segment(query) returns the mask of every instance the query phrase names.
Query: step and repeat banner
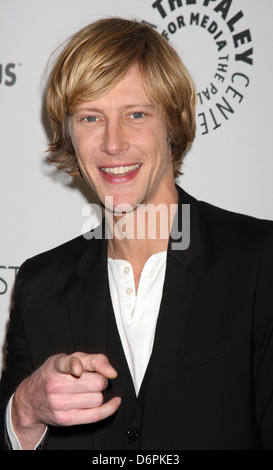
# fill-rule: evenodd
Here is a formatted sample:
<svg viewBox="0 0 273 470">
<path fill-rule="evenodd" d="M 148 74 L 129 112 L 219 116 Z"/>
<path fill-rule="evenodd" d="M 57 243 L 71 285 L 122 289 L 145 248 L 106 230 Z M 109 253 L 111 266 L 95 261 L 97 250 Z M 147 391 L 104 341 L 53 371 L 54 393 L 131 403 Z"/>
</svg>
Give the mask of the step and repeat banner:
<svg viewBox="0 0 273 470">
<path fill-rule="evenodd" d="M 2 0 L 0 7 L 0 142 L 1 156 L 0 185 L 1 197 L 0 220 L 1 225 L 0 264 L 0 370 L 4 367 L 5 339 L 15 280 L 19 267 L 25 259 L 53 247 L 81 234 L 90 214 L 86 208 L 93 199 L 91 192 L 82 182 L 75 180 L 48 163 L 45 152 L 50 138 L 50 132 L 43 101 L 49 57 L 70 35 L 97 18 L 119 16 L 149 23 L 176 48 L 189 70 L 196 84 L 198 95 L 196 139 L 184 162 L 183 175 L 178 180 L 179 185 L 196 197 L 226 209 L 268 219 L 273 219 L 273 159 L 272 155 L 273 109 L 272 87 L 273 65 L 272 45 L 273 35 L 272 23 L 273 13 L 273 0 L 112 0 Z"/>
</svg>

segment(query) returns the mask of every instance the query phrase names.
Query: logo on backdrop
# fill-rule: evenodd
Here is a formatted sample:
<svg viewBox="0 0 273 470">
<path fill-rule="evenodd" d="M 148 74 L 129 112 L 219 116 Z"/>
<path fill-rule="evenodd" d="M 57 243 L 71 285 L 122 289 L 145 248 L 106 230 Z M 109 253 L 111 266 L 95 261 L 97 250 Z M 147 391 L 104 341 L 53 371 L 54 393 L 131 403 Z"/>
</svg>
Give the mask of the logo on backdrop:
<svg viewBox="0 0 273 470">
<path fill-rule="evenodd" d="M 242 10 L 236 10 L 235 3 L 231 0 L 154 0 L 151 5 L 158 14 L 158 23 L 151 25 L 167 38 L 180 55 L 190 73 L 196 85 L 198 98 L 197 113 L 197 131 L 203 135 L 211 133 L 219 128 L 233 116 L 244 100 L 250 81 L 250 75 L 253 64 L 253 47 L 251 31 L 247 26 L 245 16 Z"/>
<path fill-rule="evenodd" d="M 0 86 L 2 85 L 10 87 L 14 85 L 15 85 L 17 78 L 17 67 L 22 65 L 21 64 L 9 63 L 0 63 Z"/>
<path fill-rule="evenodd" d="M 11 289 L 14 285 L 15 281 L 19 268 L 18 266 L 9 266 L 1 265 L 0 268 L 0 295 L 6 294 L 10 288 Z"/>
</svg>

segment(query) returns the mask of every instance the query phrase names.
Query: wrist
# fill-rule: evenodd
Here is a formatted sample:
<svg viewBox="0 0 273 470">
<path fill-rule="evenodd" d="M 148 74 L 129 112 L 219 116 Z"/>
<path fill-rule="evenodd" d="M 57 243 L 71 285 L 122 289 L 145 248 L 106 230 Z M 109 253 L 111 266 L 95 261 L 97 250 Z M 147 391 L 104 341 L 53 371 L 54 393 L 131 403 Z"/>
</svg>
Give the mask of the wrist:
<svg viewBox="0 0 273 470">
<path fill-rule="evenodd" d="M 47 427 L 45 424 L 40 422 L 35 418 L 32 407 L 28 402 L 26 393 L 24 389 L 24 382 L 18 388 L 12 398 L 11 405 L 11 423 L 13 430 L 19 441 L 21 445 L 22 449 L 33 449 L 36 444 L 42 437 Z"/>
</svg>

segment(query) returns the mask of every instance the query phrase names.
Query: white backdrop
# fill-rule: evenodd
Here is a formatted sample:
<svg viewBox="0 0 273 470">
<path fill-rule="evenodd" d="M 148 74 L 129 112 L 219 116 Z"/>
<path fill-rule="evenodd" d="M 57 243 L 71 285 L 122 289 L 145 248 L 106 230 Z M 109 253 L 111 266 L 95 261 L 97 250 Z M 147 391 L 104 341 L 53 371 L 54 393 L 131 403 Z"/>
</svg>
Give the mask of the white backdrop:
<svg viewBox="0 0 273 470">
<path fill-rule="evenodd" d="M 273 191 L 272 187 L 273 165 L 271 142 L 273 125 L 272 114 L 273 102 L 272 93 L 273 57 L 271 51 L 273 32 L 272 28 L 273 0 L 114 0 L 0 0 L 0 124 L 1 134 L 0 145 L 1 157 L 0 186 L 1 196 L 0 295 L 0 370 L 4 354 L 4 342 L 16 272 L 25 259 L 79 235 L 86 217 L 82 215 L 83 207 L 92 200 L 92 195 L 85 186 L 59 171 L 45 160 L 45 151 L 48 140 L 47 123 L 42 102 L 47 61 L 52 52 L 69 36 L 88 23 L 105 16 L 119 16 L 147 21 L 168 38 L 181 55 L 193 76 L 198 89 L 197 132 L 195 143 L 185 159 L 184 172 L 178 183 L 194 196 L 230 210 L 249 214 L 260 218 L 273 219 Z"/>
</svg>

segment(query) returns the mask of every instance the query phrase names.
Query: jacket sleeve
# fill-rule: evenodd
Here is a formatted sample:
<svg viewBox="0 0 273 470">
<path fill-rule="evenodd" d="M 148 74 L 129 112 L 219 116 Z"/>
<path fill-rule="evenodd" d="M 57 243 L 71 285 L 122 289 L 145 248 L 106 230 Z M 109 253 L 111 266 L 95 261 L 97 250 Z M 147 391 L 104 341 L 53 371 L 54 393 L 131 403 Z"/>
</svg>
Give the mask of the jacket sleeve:
<svg viewBox="0 0 273 470">
<path fill-rule="evenodd" d="M 7 437 L 6 424 L 5 418 L 7 405 L 10 398 L 22 380 L 33 372 L 33 369 L 29 355 L 28 350 L 20 317 L 20 295 L 23 273 L 23 266 L 19 271 L 16 281 L 14 300 L 14 305 L 10 317 L 9 331 L 7 337 L 7 350 L 6 365 L 1 378 L 0 387 L 0 450 L 10 449 L 10 444 Z"/>
<path fill-rule="evenodd" d="M 254 362 L 253 362 L 256 393 L 256 407 L 257 421 L 260 432 L 261 439 L 265 450 L 273 450 L 273 231 L 272 226 L 267 231 L 263 244 L 260 259 L 260 264 L 258 273 L 256 294 L 255 301 L 254 324 Z"/>
</svg>

